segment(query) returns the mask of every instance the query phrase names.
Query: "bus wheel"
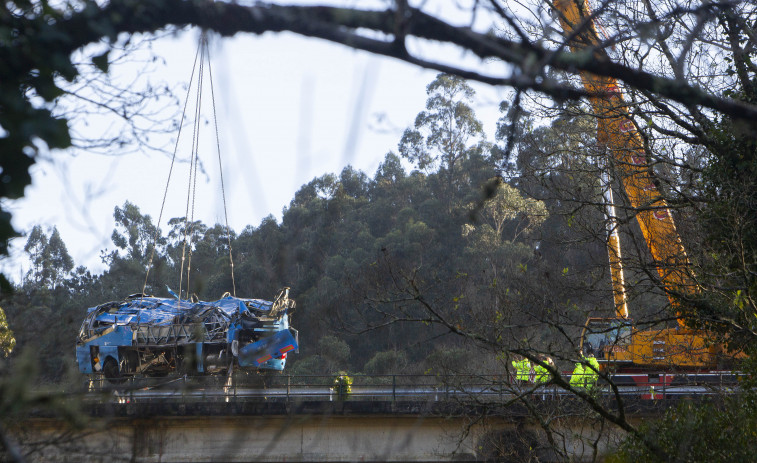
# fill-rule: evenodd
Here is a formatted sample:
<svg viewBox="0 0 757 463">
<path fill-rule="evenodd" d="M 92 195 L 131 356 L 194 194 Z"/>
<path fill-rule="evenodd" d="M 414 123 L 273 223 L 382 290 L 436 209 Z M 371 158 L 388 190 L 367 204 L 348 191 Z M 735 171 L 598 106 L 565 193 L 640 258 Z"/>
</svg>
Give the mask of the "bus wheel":
<svg viewBox="0 0 757 463">
<path fill-rule="evenodd" d="M 112 384 L 122 384 L 126 379 L 122 377 L 118 364 L 112 357 L 108 357 L 105 362 L 103 366 L 103 374 L 108 381 Z"/>
</svg>

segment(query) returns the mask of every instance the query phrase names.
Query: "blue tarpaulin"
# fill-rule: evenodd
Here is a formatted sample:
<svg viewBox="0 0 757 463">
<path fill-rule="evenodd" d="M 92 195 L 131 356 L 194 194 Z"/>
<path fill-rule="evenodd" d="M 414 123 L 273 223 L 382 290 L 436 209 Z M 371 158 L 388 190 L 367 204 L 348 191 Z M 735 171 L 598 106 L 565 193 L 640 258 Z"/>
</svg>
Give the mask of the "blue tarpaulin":
<svg viewBox="0 0 757 463">
<path fill-rule="evenodd" d="M 203 301 L 195 302 L 168 298 L 146 297 L 135 297 L 110 308 L 95 316 L 96 320 L 110 324 L 114 323 L 123 324 L 139 323 L 160 325 L 176 323 L 178 319 L 200 314 L 209 309 L 216 308 L 225 313 L 229 318 L 236 313 L 242 313 L 249 309 L 265 313 L 272 308 L 273 302 L 259 299 L 246 299 L 229 296 L 215 301 L 207 302 Z M 89 313 L 101 307 L 97 306 L 87 309 Z"/>
</svg>

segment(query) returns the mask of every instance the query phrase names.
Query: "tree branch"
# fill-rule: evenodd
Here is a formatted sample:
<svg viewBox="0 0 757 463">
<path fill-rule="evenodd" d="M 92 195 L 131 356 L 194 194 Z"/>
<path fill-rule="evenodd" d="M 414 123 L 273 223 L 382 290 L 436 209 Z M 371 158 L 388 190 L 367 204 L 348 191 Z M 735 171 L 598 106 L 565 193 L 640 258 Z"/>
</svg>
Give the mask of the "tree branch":
<svg viewBox="0 0 757 463">
<path fill-rule="evenodd" d="M 583 92 L 546 81 L 531 82 L 491 75 L 411 55 L 404 47 L 398 47 L 393 35 L 399 31 L 395 10 L 378 11 L 316 6 L 284 6 L 273 4 L 258 4 L 254 6 L 192 0 L 160 0 L 147 4 L 134 0 L 115 0 L 100 9 L 94 3 L 60 24 L 70 39 L 50 42 L 45 45 L 71 52 L 104 36 L 114 38 L 118 32 L 150 32 L 169 25 L 193 25 L 214 30 L 225 37 L 242 32 L 258 34 L 288 31 L 309 37 L 319 38 L 362 50 L 396 58 L 410 63 L 493 85 L 507 85 L 535 90 L 560 98 L 578 98 Z M 679 79 L 669 79 L 607 60 L 598 60 L 590 53 L 554 52 L 534 42 L 519 42 L 476 32 L 466 27 L 458 27 L 409 6 L 405 6 L 401 31 L 410 36 L 457 46 L 483 59 L 499 59 L 525 71 L 528 63 L 549 61 L 551 67 L 574 74 L 583 71 L 624 81 L 628 85 L 689 106 L 703 106 L 735 118 L 752 122 L 757 119 L 757 106 L 717 96 Z M 386 35 L 386 40 L 366 37 L 361 31 L 379 36 Z"/>
</svg>

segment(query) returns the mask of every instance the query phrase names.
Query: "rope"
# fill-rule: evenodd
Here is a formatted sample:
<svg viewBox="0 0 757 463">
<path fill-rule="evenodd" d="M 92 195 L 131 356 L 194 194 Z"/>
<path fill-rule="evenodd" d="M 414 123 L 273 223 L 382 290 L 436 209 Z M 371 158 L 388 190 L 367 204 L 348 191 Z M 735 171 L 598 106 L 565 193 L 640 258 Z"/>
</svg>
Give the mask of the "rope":
<svg viewBox="0 0 757 463">
<path fill-rule="evenodd" d="M 143 296 L 146 294 L 146 287 L 154 259 L 155 250 L 160 233 L 159 226 L 161 222 L 165 206 L 167 196 L 178 149 L 179 142 L 186 114 L 186 111 L 189 100 L 189 95 L 194 77 L 199 55 L 201 47 L 198 46 L 193 65 L 184 105 L 183 107 L 175 145 L 172 156 L 171 163 L 167 179 L 159 215 L 156 225 L 156 230 L 153 239 L 152 247 L 147 267 L 145 280 L 141 292 Z"/>
</svg>

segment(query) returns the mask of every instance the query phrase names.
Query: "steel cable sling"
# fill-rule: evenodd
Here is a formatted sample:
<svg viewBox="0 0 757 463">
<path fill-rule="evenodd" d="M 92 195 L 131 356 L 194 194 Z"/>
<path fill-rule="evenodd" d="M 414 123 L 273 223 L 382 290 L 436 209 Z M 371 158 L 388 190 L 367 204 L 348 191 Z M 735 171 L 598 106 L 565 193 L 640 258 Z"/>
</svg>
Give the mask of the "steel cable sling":
<svg viewBox="0 0 757 463">
<path fill-rule="evenodd" d="M 186 205 L 178 297 L 180 305 L 182 290 L 184 283 L 184 269 L 186 264 L 186 277 L 187 297 L 189 297 L 189 280 L 191 272 L 192 240 L 192 230 L 194 223 L 197 171 L 199 163 L 199 141 L 202 95 L 202 88 L 204 77 L 204 65 L 207 60 L 210 81 L 212 109 L 216 140 L 216 146 L 220 177 L 227 243 L 229 251 L 230 270 L 232 283 L 232 294 L 236 297 L 236 290 L 231 241 L 231 231 L 229 225 L 221 156 L 212 72 L 207 36 L 204 30 L 201 34 L 191 74 L 181 118 L 176 142 L 167 179 L 149 261 L 142 293 L 145 294 L 147 283 L 154 259 L 155 250 L 160 233 L 159 228 L 162 219 L 181 134 L 186 114 L 191 89 L 196 70 L 198 75 L 197 84 L 195 115 L 193 130 L 187 192 L 187 201 Z"/>
</svg>

